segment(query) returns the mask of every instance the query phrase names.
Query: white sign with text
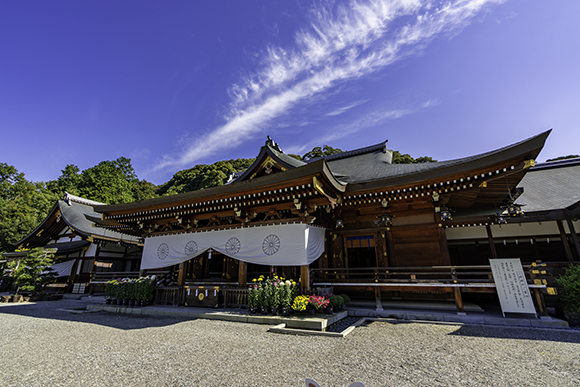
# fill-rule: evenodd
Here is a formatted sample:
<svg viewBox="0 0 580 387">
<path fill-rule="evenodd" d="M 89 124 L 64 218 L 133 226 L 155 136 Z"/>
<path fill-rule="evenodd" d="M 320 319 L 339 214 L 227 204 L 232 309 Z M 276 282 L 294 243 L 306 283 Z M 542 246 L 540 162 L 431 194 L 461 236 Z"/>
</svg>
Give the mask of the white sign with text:
<svg viewBox="0 0 580 387">
<path fill-rule="evenodd" d="M 529 313 L 536 314 L 536 310 L 531 296 L 526 278 L 519 258 L 513 258 L 509 259 L 489 259 L 491 268 L 499 299 L 503 314 L 508 313 Z"/>
</svg>

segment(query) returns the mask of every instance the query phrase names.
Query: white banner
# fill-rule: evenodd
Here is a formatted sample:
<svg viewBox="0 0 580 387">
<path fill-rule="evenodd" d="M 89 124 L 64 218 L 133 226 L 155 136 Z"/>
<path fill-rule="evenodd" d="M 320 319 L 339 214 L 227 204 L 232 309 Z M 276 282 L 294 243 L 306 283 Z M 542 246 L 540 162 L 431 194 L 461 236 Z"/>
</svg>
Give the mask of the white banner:
<svg viewBox="0 0 580 387">
<path fill-rule="evenodd" d="M 489 259 L 491 268 L 499 299 L 503 314 L 508 313 L 527 313 L 536 314 L 536 312 L 525 275 L 519 258 L 511 259 Z"/>
<path fill-rule="evenodd" d="M 214 231 L 186 233 L 146 238 L 141 263 L 141 270 L 160 268 L 175 265 L 194 258 L 210 249 L 244 262 L 272 266 L 295 266 L 308 265 L 320 257 L 324 250 L 324 244 L 325 228 L 303 224 L 278 225 L 240 228 Z"/>
</svg>

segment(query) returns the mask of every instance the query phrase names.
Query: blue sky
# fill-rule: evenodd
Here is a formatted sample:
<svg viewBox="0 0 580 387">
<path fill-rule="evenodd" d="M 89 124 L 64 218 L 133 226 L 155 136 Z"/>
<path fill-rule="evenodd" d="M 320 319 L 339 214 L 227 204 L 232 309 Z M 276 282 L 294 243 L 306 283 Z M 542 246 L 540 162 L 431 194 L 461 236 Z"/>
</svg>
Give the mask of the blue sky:
<svg viewBox="0 0 580 387">
<path fill-rule="evenodd" d="M 416 157 L 427 155 L 442 161 L 496 149 L 554 128 L 538 161 L 567 154 L 580 154 L 580 52 L 579 0 L 443 1 L 400 0 L 320 1 L 63 1 L 46 2 L 1 1 L 0 7 L 0 162 L 9 163 L 35 181 L 56 179 L 68 163 L 84 168 L 123 156 L 131 159 L 139 177 L 160 185 L 179 170 L 224 159 L 255 157 L 269 134 L 288 153 L 304 154 L 315 146 L 329 145 L 349 151 L 389 139 L 388 147 Z"/>
</svg>

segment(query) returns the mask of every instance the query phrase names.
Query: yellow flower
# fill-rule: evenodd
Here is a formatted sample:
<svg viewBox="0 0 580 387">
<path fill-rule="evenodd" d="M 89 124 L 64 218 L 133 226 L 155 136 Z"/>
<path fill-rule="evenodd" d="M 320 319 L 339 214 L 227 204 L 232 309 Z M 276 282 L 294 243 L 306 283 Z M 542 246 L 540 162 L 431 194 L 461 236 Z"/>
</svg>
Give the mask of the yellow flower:
<svg viewBox="0 0 580 387">
<path fill-rule="evenodd" d="M 253 280 L 252 278 L 252 282 L 256 282 L 258 280 L 254 278 Z"/>
</svg>

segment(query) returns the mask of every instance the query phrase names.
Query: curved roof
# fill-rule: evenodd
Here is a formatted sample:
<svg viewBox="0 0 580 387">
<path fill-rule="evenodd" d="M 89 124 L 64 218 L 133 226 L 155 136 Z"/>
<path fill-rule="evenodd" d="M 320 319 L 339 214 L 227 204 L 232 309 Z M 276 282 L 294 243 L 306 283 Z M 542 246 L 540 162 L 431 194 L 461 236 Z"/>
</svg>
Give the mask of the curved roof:
<svg viewBox="0 0 580 387">
<path fill-rule="evenodd" d="M 75 232 L 86 238 L 90 237 L 132 243 L 139 243 L 139 238 L 96 226 L 88 217 L 96 217 L 100 218 L 101 214 L 94 211 L 93 205 L 105 205 L 105 204 L 66 193 L 63 199 L 58 201 L 45 219 L 30 233 L 15 244 L 17 246 L 27 243 L 39 246 L 44 246 L 52 240 L 59 238 L 59 233 L 67 226 Z"/>
<path fill-rule="evenodd" d="M 422 180 L 434 177 L 452 174 L 493 164 L 514 156 L 528 154 L 530 158 L 535 158 L 543 146 L 550 130 L 538 135 L 517 143 L 499 149 L 473 156 L 445 161 L 410 164 L 389 164 L 385 147 L 380 144 L 365 148 L 367 152 L 361 153 L 352 151 L 352 156 L 342 157 L 336 155 L 327 158 L 329 168 L 334 175 L 350 184 L 367 183 L 376 181 L 395 180 L 403 177 L 407 180 Z"/>
</svg>

